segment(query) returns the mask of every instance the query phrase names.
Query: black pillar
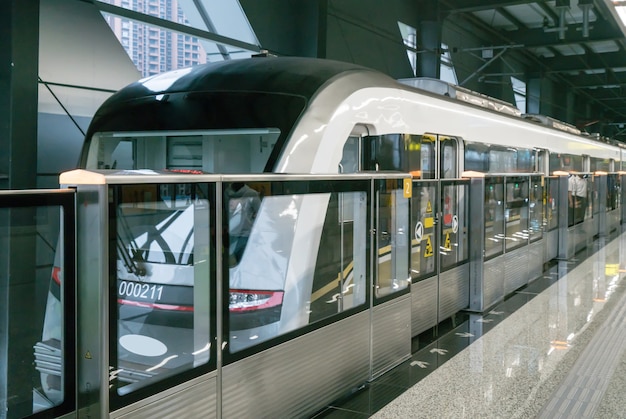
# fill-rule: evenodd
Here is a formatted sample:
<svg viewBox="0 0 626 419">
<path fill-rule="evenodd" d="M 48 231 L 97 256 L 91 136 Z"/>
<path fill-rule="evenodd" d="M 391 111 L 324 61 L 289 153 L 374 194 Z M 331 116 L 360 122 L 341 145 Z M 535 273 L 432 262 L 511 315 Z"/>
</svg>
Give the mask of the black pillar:
<svg viewBox="0 0 626 419">
<path fill-rule="evenodd" d="M 419 34 L 418 41 L 418 50 L 421 51 L 418 56 L 417 77 L 425 77 L 440 78 L 440 70 L 442 27 L 442 21 L 439 1 L 435 0 L 420 0 L 418 3 L 419 17 L 418 30 Z"/>
<path fill-rule="evenodd" d="M 36 184 L 37 160 L 37 118 L 39 11 L 39 0 L 1 0 L 0 5 L 0 189 L 17 189 L 34 188 Z"/>
<path fill-rule="evenodd" d="M 35 289 L 36 241 L 36 210 L 29 208 L 20 208 L 13 210 L 0 208 L 0 410 L 0 417 L 22 417 L 32 414 L 33 404 L 33 389 L 36 377 L 34 370 L 33 341 L 37 335 L 41 337 L 41 327 L 33 324 L 33 315 L 35 308 L 32 304 Z M 27 189 L 36 187 L 37 159 L 38 46 L 39 36 L 39 0 L 0 0 L 0 189 Z"/>
</svg>

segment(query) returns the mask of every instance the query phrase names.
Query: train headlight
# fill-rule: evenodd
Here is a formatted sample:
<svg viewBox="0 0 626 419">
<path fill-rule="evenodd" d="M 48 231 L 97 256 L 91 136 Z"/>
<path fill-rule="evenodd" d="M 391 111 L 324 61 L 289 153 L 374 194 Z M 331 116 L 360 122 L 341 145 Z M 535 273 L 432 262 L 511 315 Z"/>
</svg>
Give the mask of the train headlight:
<svg viewBox="0 0 626 419">
<path fill-rule="evenodd" d="M 284 291 L 252 290 L 246 290 L 230 289 L 229 308 L 230 312 L 238 312 L 265 309 L 282 305 Z"/>
</svg>

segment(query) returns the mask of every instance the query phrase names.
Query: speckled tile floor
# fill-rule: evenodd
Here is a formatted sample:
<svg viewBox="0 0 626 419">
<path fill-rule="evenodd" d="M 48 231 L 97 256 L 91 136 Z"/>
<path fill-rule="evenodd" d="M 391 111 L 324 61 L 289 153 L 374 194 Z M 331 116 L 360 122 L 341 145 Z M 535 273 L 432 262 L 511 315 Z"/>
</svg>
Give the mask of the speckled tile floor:
<svg viewBox="0 0 626 419">
<path fill-rule="evenodd" d="M 484 315 L 462 313 L 442 327 L 445 332 L 435 339 L 424 333 L 414 340 L 412 358 L 320 412 L 315 418 L 514 418 L 557 417 L 626 418 L 626 281 L 622 280 L 626 265 L 626 232 L 615 238 L 596 240 L 591 248 L 576 255 L 572 261 L 555 263 L 539 278 L 518 291 Z"/>
</svg>

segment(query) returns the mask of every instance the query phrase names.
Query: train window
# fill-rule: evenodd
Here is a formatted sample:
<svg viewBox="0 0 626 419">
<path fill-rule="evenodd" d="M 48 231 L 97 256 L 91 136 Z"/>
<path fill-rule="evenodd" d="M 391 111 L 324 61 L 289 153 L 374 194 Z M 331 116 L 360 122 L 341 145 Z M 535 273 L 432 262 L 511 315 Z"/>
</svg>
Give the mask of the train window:
<svg viewBox="0 0 626 419">
<path fill-rule="evenodd" d="M 505 220 L 506 224 L 505 243 L 505 249 L 508 251 L 522 246 L 528 244 L 529 237 L 528 232 L 528 220 L 529 214 L 528 195 L 529 181 L 525 178 L 508 178 L 506 182 L 506 187 Z"/>
<path fill-rule="evenodd" d="M 436 153 L 435 149 L 436 145 L 436 136 L 429 134 L 424 134 L 421 138 L 420 142 L 421 146 L 421 152 L 420 156 L 421 166 L 421 175 L 422 179 L 434 179 L 436 175 L 435 172 L 435 159 Z"/>
<path fill-rule="evenodd" d="M 466 142 L 465 147 L 465 151 L 464 162 L 465 170 L 472 171 L 476 171 L 485 173 L 489 172 L 489 147 L 484 144 Z"/>
<path fill-rule="evenodd" d="M 441 172 L 440 178 L 455 178 L 458 176 L 457 163 L 457 150 L 458 146 L 457 141 L 455 138 L 440 136 L 441 149 L 440 174 Z"/>
<path fill-rule="evenodd" d="M 488 173 L 512 173 L 519 172 L 528 173 L 535 171 L 535 154 L 532 150 L 520 148 L 503 147 L 501 146 L 475 143 L 465 143 L 465 170 L 473 170 Z"/>
<path fill-rule="evenodd" d="M 569 154 L 550 154 L 550 172 L 551 174 L 555 171 L 559 170 L 564 171 L 575 171 L 579 172 L 583 171 L 583 157 L 581 156 Z"/>
<path fill-rule="evenodd" d="M 210 231 L 210 210 L 207 185 L 201 184 L 137 185 L 121 185 L 112 187 L 111 198 L 115 210 L 111 218 L 111 226 L 116 233 L 110 238 L 111 270 L 111 301 L 117 301 L 117 308 L 111 308 L 117 321 L 111 321 L 111 335 L 118 338 L 111 341 L 111 377 L 112 391 L 124 395 L 170 376 L 207 363 L 210 359 L 211 329 L 210 277 L 210 236 L 206 234 L 194 234 L 194 230 Z"/>
<path fill-rule="evenodd" d="M 115 133 L 98 133 L 93 136 L 88 153 L 86 168 L 91 169 L 133 169 L 178 170 L 182 169 L 197 170 L 210 173 L 261 173 L 265 168 L 280 134 L 279 129 L 250 129 L 214 130 L 187 132 L 183 131 Z"/>
<path fill-rule="evenodd" d="M 597 158 L 591 157 L 591 170 L 592 172 L 597 171 L 603 171 L 607 172 L 610 171 L 610 160 L 608 159 Z"/>
<path fill-rule="evenodd" d="M 369 136 L 363 137 L 364 150 L 363 165 L 363 170 L 397 171 L 408 172 L 415 172 L 420 170 L 420 148 L 420 137 L 407 134 L 387 134 L 379 136 Z"/>
</svg>

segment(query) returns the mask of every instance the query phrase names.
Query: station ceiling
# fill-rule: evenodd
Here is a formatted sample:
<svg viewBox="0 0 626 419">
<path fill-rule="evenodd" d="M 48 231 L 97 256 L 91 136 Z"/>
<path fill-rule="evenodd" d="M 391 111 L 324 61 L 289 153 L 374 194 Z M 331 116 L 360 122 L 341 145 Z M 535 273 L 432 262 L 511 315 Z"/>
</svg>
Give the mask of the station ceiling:
<svg viewBox="0 0 626 419">
<path fill-rule="evenodd" d="M 606 124 L 615 124 L 619 132 L 626 125 L 626 30 L 617 12 L 626 5 L 626 1 L 604 0 L 553 0 L 549 1 L 513 0 L 441 0 L 440 4 L 445 15 L 452 15 L 487 34 L 494 47 L 492 59 L 496 59 L 499 50 L 516 51 L 526 62 L 528 74 L 550 79 L 575 91 L 577 95 L 588 99 L 595 109 L 599 109 L 602 120 L 577 121 L 577 125 L 593 124 L 599 122 Z M 489 77 L 488 72 L 476 76 Z"/>
</svg>

